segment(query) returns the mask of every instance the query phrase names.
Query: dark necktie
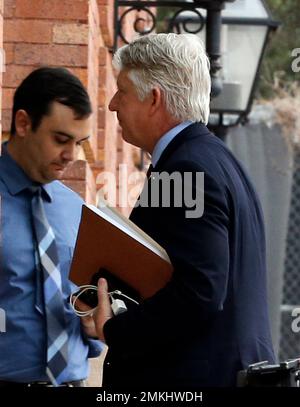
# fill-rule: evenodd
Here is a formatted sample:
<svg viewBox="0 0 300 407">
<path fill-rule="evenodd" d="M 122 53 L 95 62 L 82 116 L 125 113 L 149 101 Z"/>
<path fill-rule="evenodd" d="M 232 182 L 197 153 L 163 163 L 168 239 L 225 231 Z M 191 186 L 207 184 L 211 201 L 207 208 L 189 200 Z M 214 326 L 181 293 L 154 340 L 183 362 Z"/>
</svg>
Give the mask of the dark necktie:
<svg viewBox="0 0 300 407">
<path fill-rule="evenodd" d="M 42 190 L 41 187 L 31 187 L 30 189 L 33 194 L 31 204 L 34 229 L 36 241 L 38 265 L 42 273 L 43 284 L 44 302 L 47 326 L 47 364 L 46 373 L 52 383 L 55 385 L 61 384 L 61 375 L 67 366 L 68 344 L 68 336 L 66 326 L 62 291 L 61 276 L 58 256 L 54 233 L 46 217 L 43 201 L 41 194 Z"/>
</svg>

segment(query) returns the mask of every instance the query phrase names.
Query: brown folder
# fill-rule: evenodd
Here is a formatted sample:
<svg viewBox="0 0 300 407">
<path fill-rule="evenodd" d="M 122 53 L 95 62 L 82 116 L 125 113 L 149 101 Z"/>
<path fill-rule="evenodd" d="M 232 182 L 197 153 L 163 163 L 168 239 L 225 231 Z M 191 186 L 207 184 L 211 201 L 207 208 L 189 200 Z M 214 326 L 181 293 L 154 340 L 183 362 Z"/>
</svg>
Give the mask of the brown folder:
<svg viewBox="0 0 300 407">
<path fill-rule="evenodd" d="M 153 295 L 171 279 L 173 268 L 165 251 L 160 246 L 133 223 L 111 208 L 106 207 L 101 209 L 90 206 L 83 205 L 81 218 L 69 279 L 79 286 L 91 283 L 95 274 L 101 269 L 105 269 L 115 277 L 134 289 L 140 298 L 144 299 Z"/>
</svg>

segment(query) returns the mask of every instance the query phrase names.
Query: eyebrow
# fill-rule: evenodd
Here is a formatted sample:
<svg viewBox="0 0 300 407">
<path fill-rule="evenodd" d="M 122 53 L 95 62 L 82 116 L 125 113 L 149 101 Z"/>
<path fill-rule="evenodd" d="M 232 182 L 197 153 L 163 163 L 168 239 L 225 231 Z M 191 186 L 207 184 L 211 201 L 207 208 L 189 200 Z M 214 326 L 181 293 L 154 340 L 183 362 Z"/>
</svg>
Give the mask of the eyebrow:
<svg viewBox="0 0 300 407">
<path fill-rule="evenodd" d="M 66 137 L 70 139 L 75 139 L 75 137 L 74 136 L 69 134 L 62 131 L 53 131 L 53 133 L 57 135 L 61 135 Z M 84 141 L 88 140 L 90 137 L 90 135 L 89 135 L 85 137 L 80 140 L 77 140 L 81 142 Z"/>
</svg>

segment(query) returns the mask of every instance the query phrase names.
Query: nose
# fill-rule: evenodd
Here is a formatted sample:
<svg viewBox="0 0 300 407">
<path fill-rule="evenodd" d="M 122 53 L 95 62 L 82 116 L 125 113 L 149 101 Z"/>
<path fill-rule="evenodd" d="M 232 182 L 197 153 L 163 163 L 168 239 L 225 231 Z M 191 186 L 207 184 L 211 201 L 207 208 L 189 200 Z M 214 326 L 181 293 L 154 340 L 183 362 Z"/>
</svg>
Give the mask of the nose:
<svg viewBox="0 0 300 407">
<path fill-rule="evenodd" d="M 112 98 L 108 106 L 109 110 L 112 111 L 117 111 L 117 100 L 116 100 L 117 98 L 116 97 L 117 93 L 115 93 L 115 94 Z"/>
<path fill-rule="evenodd" d="M 76 147 L 75 143 L 71 143 L 73 144 L 66 145 L 63 151 L 62 152 L 62 157 L 63 161 L 70 162 L 74 161 L 76 152 Z"/>
</svg>

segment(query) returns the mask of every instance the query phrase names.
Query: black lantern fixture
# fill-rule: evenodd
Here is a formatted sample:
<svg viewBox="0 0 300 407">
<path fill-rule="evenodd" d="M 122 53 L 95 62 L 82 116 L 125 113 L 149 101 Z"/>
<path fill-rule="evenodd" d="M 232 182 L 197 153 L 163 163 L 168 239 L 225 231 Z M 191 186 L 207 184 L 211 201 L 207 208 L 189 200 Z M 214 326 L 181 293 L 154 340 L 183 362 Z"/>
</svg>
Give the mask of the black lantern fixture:
<svg viewBox="0 0 300 407">
<path fill-rule="evenodd" d="M 245 123 L 251 110 L 259 78 L 259 73 L 266 47 L 271 33 L 279 27 L 279 22 L 273 20 L 268 8 L 263 0 L 237 0 L 227 5 L 222 12 L 220 44 L 221 56 L 220 60 L 222 68 L 220 72 L 219 80 L 221 84 L 221 91 L 216 96 L 212 95 L 211 106 L 211 112 L 209 122 L 209 126 L 219 137 L 224 137 L 229 127 L 235 126 L 239 123 Z M 186 12 L 178 23 L 180 33 L 184 24 L 188 19 L 190 29 L 197 26 L 197 21 L 190 15 Z M 201 31 L 199 34 L 204 41 L 208 32 Z"/>
<path fill-rule="evenodd" d="M 228 128 L 245 122 L 252 106 L 259 75 L 259 71 L 270 33 L 278 27 L 279 23 L 273 20 L 264 0 L 189 0 L 183 1 L 163 0 L 159 1 L 143 0 L 115 0 L 115 33 L 114 50 L 118 45 L 118 38 L 122 39 L 125 44 L 130 41 L 125 37 L 123 27 L 128 23 L 127 19 L 130 15 L 134 30 L 137 35 L 144 35 L 157 30 L 157 18 L 160 9 L 168 10 L 163 32 L 175 32 L 180 33 L 187 32 L 199 35 L 206 45 L 206 51 L 210 59 L 211 65 L 212 88 L 211 113 L 208 126 L 219 136 L 224 137 Z"/>
</svg>

